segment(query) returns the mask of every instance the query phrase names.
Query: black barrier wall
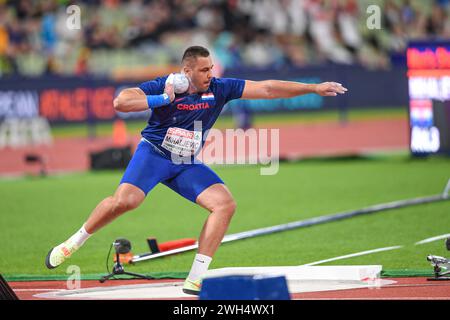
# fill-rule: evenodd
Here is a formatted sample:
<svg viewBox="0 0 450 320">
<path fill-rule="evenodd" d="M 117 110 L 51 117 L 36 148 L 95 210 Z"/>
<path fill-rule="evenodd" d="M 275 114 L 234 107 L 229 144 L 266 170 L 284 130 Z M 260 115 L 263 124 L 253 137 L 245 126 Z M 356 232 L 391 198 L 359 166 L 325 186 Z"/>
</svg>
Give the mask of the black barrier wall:
<svg viewBox="0 0 450 320">
<path fill-rule="evenodd" d="M 329 65 L 331 66 L 310 67 L 299 69 L 292 69 L 262 70 L 248 69 L 232 70 L 226 73 L 226 76 L 243 78 L 251 80 L 276 79 L 318 83 L 318 82 L 333 81 L 339 82 L 349 89 L 346 94 L 335 98 L 323 98 L 316 95 L 308 95 L 291 99 L 285 99 L 285 109 L 289 110 L 290 105 L 289 100 L 312 99 L 313 102 L 312 106 L 301 102 L 299 108 L 359 108 L 382 107 L 394 107 L 407 106 L 408 102 L 408 84 L 406 76 L 406 67 L 395 67 L 390 70 L 370 70 L 357 66 L 345 66 Z M 316 107 L 316 100 L 320 101 Z"/>
<path fill-rule="evenodd" d="M 223 76 L 253 80 L 276 79 L 297 81 L 309 83 L 317 83 L 327 81 L 335 81 L 343 83 L 349 90 L 347 94 L 336 98 L 324 98 L 317 95 L 308 95 L 287 99 L 265 100 L 239 100 L 230 102 L 225 109 L 224 113 L 229 113 L 232 107 L 244 107 L 256 113 L 320 109 L 326 108 L 337 109 L 376 107 L 393 107 L 406 106 L 408 102 L 408 89 L 406 75 L 406 69 L 402 67 L 396 67 L 388 71 L 381 70 L 373 71 L 354 66 L 331 66 L 312 67 L 297 69 L 250 69 L 228 70 Z M 28 118 L 40 115 L 46 118 L 52 123 L 102 121 L 113 120 L 118 116 L 112 106 L 112 102 L 117 93 L 124 88 L 137 85 L 137 82 L 115 82 L 107 79 L 81 78 L 47 76 L 38 78 L 28 78 L 10 77 L 0 79 L 0 119 L 11 118 Z M 148 111 L 135 114 L 119 114 L 123 118 L 133 117 L 138 118 L 146 118 L 150 115 Z"/>
</svg>

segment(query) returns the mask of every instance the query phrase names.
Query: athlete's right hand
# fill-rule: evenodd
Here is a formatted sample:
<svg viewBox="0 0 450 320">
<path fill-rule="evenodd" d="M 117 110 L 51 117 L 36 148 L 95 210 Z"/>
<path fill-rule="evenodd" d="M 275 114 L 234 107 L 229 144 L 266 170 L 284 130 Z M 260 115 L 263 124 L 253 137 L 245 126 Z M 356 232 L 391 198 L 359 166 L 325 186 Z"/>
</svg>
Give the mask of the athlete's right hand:
<svg viewBox="0 0 450 320">
<path fill-rule="evenodd" d="M 170 102 L 173 102 L 175 98 L 174 87 L 174 85 L 170 83 L 166 83 L 164 92 L 169 96 Z"/>
<path fill-rule="evenodd" d="M 169 95 L 170 102 L 174 102 L 173 101 L 175 98 L 174 88 L 173 81 L 174 75 L 175 74 L 171 73 L 166 80 L 165 84 L 165 88 L 164 92 Z"/>
</svg>

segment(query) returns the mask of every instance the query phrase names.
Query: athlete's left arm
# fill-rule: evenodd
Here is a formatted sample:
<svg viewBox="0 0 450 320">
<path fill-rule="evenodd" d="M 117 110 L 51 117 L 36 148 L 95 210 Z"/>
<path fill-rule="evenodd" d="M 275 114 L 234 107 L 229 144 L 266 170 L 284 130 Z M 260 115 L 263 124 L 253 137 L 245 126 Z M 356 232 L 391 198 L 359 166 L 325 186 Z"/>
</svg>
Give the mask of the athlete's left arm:
<svg viewBox="0 0 450 320">
<path fill-rule="evenodd" d="M 307 84 L 298 82 L 275 80 L 254 81 L 246 80 L 242 96 L 241 99 L 265 99 L 288 98 L 311 93 L 318 94 L 322 96 L 337 96 L 337 94 L 344 94 L 347 90 L 342 84 L 335 82 L 326 82 L 318 84 Z"/>
</svg>

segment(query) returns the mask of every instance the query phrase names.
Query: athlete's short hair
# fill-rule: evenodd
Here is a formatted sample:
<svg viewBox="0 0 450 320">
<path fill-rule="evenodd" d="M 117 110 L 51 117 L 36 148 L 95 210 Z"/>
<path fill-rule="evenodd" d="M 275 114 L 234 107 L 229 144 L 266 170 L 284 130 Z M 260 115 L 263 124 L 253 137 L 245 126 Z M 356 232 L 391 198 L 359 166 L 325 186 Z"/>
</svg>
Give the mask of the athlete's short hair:
<svg viewBox="0 0 450 320">
<path fill-rule="evenodd" d="M 201 46 L 190 46 L 192 47 L 188 47 L 185 51 L 182 58 L 182 63 L 186 62 L 187 60 L 196 59 L 198 58 L 196 57 L 206 57 L 210 56 L 210 52 L 205 48 Z"/>
</svg>

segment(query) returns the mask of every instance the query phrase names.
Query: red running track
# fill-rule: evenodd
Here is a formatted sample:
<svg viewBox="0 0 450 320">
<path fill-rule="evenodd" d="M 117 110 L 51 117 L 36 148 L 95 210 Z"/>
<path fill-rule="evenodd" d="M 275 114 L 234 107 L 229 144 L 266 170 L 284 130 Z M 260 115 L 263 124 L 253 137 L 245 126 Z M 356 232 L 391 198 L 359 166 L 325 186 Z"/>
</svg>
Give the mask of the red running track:
<svg viewBox="0 0 450 320">
<path fill-rule="evenodd" d="M 326 156 L 343 156 L 390 150 L 407 150 L 409 141 L 407 120 L 401 119 L 376 119 L 374 120 L 363 120 L 353 121 L 343 124 L 336 122 L 323 122 L 317 123 L 284 125 L 280 127 L 264 127 L 268 129 L 279 129 L 280 138 L 279 151 L 281 158 L 302 158 Z M 26 164 L 24 160 L 24 155 L 31 152 L 43 156 L 47 161 L 47 169 L 49 173 L 80 171 L 89 170 L 89 152 L 99 151 L 112 145 L 112 140 L 109 136 L 92 140 L 85 138 L 57 138 L 51 146 L 39 146 L 15 149 L 9 148 L 0 149 L 0 175 L 12 175 L 35 174 L 39 173 L 39 166 Z M 140 136 L 132 136 L 128 141 L 135 147 L 140 140 Z"/>
</svg>

